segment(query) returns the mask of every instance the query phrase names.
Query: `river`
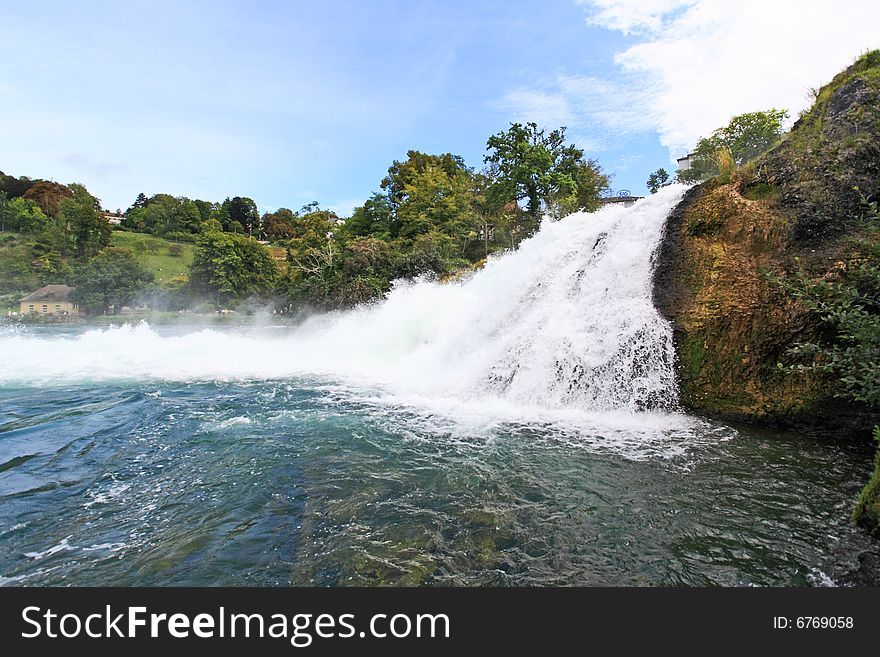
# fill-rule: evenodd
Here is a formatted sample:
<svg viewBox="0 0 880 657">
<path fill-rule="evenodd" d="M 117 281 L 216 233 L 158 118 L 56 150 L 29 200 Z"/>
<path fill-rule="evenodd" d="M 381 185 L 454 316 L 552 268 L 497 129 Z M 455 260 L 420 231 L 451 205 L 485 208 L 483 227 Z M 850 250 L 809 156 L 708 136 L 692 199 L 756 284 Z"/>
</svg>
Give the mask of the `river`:
<svg viewBox="0 0 880 657">
<path fill-rule="evenodd" d="M 0 584 L 18 585 L 824 585 L 853 568 L 866 540 L 847 522 L 851 507 L 871 464 L 867 447 L 689 417 L 678 407 L 671 330 L 650 303 L 651 267 L 666 214 L 684 190 L 674 186 L 636 204 L 546 223 L 535 237 L 466 279 L 446 285 L 423 281 L 398 286 L 384 303 L 311 318 L 297 327 L 256 320 L 249 326 L 5 326 L 0 336 Z"/>
</svg>

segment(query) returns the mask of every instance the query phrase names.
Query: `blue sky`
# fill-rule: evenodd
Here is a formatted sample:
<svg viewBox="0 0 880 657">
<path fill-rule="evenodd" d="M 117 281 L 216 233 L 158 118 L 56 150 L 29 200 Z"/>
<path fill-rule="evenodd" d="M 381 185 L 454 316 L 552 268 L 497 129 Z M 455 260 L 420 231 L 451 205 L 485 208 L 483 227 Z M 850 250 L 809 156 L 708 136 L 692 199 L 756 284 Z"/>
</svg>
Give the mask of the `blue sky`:
<svg viewBox="0 0 880 657">
<path fill-rule="evenodd" d="M 236 195 L 253 197 L 262 209 L 297 208 L 314 199 L 345 214 L 371 194 L 394 159 L 404 159 L 407 149 L 460 154 L 473 167 L 481 167 L 487 138 L 513 121 L 534 120 L 550 128 L 567 124 L 569 137 L 613 175 L 613 186 L 642 194 L 648 174 L 683 152 L 697 137 L 726 122 L 732 114 L 775 106 L 796 110 L 806 105 L 808 87 L 822 83 L 866 48 L 880 46 L 875 28 L 880 18 L 873 2 L 778 3 L 778 18 L 765 2 L 728 3 L 717 0 L 478 1 L 296 2 L 0 2 L 0 171 L 84 184 L 111 209 L 128 207 L 139 191 L 217 200 Z"/>
</svg>

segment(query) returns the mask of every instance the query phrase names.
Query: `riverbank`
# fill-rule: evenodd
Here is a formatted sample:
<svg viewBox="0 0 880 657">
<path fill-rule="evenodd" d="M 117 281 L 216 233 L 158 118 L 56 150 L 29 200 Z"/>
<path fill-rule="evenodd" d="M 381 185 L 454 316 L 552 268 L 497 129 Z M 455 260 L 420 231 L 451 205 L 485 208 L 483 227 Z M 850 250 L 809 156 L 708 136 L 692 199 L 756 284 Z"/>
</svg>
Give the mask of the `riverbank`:
<svg viewBox="0 0 880 657">
<path fill-rule="evenodd" d="M 295 326 L 303 321 L 304 315 L 293 315 L 268 312 L 242 313 L 209 313 L 158 311 L 151 312 L 84 316 L 65 316 L 61 317 L 34 315 L 4 316 L 0 318 L 0 325 L 13 326 L 39 326 L 68 325 L 104 327 L 125 324 L 137 324 L 143 322 L 156 326 L 176 325 L 185 326 L 192 325 L 203 326 L 260 326 L 264 325 Z"/>
</svg>

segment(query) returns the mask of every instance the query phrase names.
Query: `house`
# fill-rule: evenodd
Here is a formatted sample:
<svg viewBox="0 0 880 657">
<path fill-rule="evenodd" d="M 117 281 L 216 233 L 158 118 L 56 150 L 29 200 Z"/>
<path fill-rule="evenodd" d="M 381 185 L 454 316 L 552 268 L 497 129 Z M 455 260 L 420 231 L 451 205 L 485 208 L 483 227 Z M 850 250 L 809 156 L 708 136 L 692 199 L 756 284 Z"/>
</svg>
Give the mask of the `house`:
<svg viewBox="0 0 880 657">
<path fill-rule="evenodd" d="M 693 161 L 694 156 L 695 158 L 695 153 L 689 153 L 682 158 L 677 158 L 676 162 L 678 171 L 683 171 L 691 168 Z"/>
<path fill-rule="evenodd" d="M 117 226 L 121 225 L 122 221 L 125 218 L 123 214 L 104 211 L 101 211 L 100 214 L 103 219 L 107 221 L 107 223 L 113 226 Z"/>
<path fill-rule="evenodd" d="M 69 295 L 75 288 L 64 285 L 47 285 L 19 300 L 21 314 L 26 315 L 74 315 L 79 314 L 79 307 L 69 300 Z"/>
</svg>

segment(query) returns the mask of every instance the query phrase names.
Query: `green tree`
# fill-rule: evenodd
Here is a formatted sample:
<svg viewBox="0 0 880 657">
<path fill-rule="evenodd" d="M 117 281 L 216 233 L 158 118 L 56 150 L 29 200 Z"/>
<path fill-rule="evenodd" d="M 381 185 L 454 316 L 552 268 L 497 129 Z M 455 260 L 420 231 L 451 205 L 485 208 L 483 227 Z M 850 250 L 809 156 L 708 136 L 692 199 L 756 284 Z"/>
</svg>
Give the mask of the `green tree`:
<svg viewBox="0 0 880 657">
<path fill-rule="evenodd" d="M 448 177 L 454 177 L 458 171 L 467 169 L 463 159 L 459 156 L 448 153 L 440 155 L 431 155 L 410 149 L 407 153 L 407 159 L 402 162 L 395 160 L 388 170 L 388 175 L 381 181 L 380 185 L 387 195 L 392 207 L 396 210 L 407 199 L 407 186 L 412 184 L 415 177 L 423 173 L 429 168 L 442 170 Z"/>
<path fill-rule="evenodd" d="M 399 238 L 410 242 L 419 236 L 435 231 L 450 238 L 453 252 L 448 256 L 460 258 L 464 256 L 469 241 L 476 239 L 480 223 L 480 219 L 477 213 L 473 174 L 464 166 L 450 170 L 446 167 L 427 165 L 413 172 L 401 189 L 402 201 L 398 204 L 396 221 Z"/>
<path fill-rule="evenodd" d="M 178 204 L 174 216 L 177 231 L 188 233 L 195 233 L 199 232 L 202 221 L 202 215 L 197 204 L 193 201 L 184 197 L 177 198 Z"/>
<path fill-rule="evenodd" d="M 344 231 L 349 234 L 400 240 L 399 251 L 406 252 L 412 249 L 416 238 L 433 232 L 444 238 L 434 242 L 444 244 L 444 258 L 461 260 L 468 254 L 469 246 L 477 240 L 483 223 L 480 213 L 482 208 L 485 177 L 479 176 L 466 166 L 460 156 L 450 154 L 432 155 L 410 150 L 406 161 L 394 161 L 381 185 L 386 191 L 385 195 L 375 195 L 361 208 L 355 210 Z"/>
<path fill-rule="evenodd" d="M 344 234 L 354 237 L 375 237 L 386 241 L 393 238 L 396 230 L 394 209 L 387 194 L 375 193 L 363 205 L 355 208 L 351 216 L 345 223 L 343 227 Z"/>
<path fill-rule="evenodd" d="M 127 212 L 122 224 L 126 227 L 160 236 L 184 233 L 194 234 L 199 232 L 203 223 L 202 212 L 197 203 L 185 197 L 176 197 L 166 194 L 156 194 L 142 203 L 138 201 Z"/>
<path fill-rule="evenodd" d="M 296 213 L 296 217 L 294 222 L 295 228 L 295 235 L 301 231 L 301 227 L 306 226 L 309 230 L 316 222 L 323 228 L 327 227 L 330 232 L 334 232 L 339 218 L 334 211 L 327 209 L 322 209 L 316 200 L 305 205 Z"/>
<path fill-rule="evenodd" d="M 63 256 L 69 253 L 80 259 L 92 257 L 109 244 L 112 231 L 111 227 L 100 215 L 96 207 L 100 204 L 82 186 L 73 186 L 75 194 L 72 198 L 66 198 L 60 203 L 53 232 L 56 244 Z"/>
<path fill-rule="evenodd" d="M 565 145 L 565 127 L 548 132 L 531 122 L 525 124 L 513 123 L 507 131 L 501 132 L 489 138 L 484 162 L 488 165 L 487 174 L 492 183 L 487 192 L 489 214 L 506 223 L 512 246 L 538 229 L 541 216 L 545 214 L 556 217 L 578 210 L 597 209 L 602 192 L 609 188 L 610 178 L 604 174 L 596 161 L 584 158 L 584 151 L 573 145 Z M 520 212 L 517 204 L 525 200 L 525 212 Z"/>
<path fill-rule="evenodd" d="M 33 202 L 20 197 L 9 200 L 4 192 L 0 191 L 0 231 L 11 231 L 34 234 L 40 232 L 46 227 L 48 219 L 39 207 Z"/>
<path fill-rule="evenodd" d="M 733 117 L 727 126 L 715 130 L 709 138 L 700 138 L 692 155 L 690 168 L 678 172 L 678 179 L 683 182 L 698 182 L 719 174 L 724 160 L 729 155 L 734 166 L 740 166 L 777 145 L 781 140 L 783 133 L 783 122 L 789 116 L 787 111 L 774 109 L 743 114 Z"/>
<path fill-rule="evenodd" d="M 133 203 L 130 207 L 126 212 L 126 215 L 133 210 L 144 208 L 148 204 L 148 200 L 144 193 L 140 192 Z"/>
<path fill-rule="evenodd" d="M 569 198 L 577 193 L 575 175 L 577 164 L 583 157 L 583 151 L 572 145 L 565 145 L 565 127 L 548 132 L 538 128 L 536 123 L 531 122 L 524 124 L 512 123 L 509 129 L 492 136 L 487 141 L 488 154 L 484 157 L 484 162 L 490 165 L 490 173 L 496 180 L 494 194 L 502 205 L 512 200 L 525 200 L 527 212 L 536 224 L 543 212 L 552 212 L 560 200 Z"/>
<path fill-rule="evenodd" d="M 67 187 L 73 194 L 76 199 L 82 203 L 86 204 L 90 204 L 93 209 L 97 212 L 101 212 L 102 208 L 100 199 L 90 194 L 84 185 L 77 183 L 70 183 Z"/>
<path fill-rule="evenodd" d="M 292 210 L 282 207 L 273 212 L 264 213 L 262 220 L 263 232 L 266 238 L 271 241 L 286 241 L 292 238 L 294 234 L 297 215 Z"/>
<path fill-rule="evenodd" d="M 255 202 L 251 198 L 237 196 L 229 200 L 228 209 L 230 220 L 240 225 L 245 232 L 250 235 L 260 235 L 260 216 Z"/>
<path fill-rule="evenodd" d="M 203 200 L 197 199 L 192 202 L 194 202 L 199 212 L 202 222 L 207 221 L 212 218 L 212 214 L 219 208 L 218 204 Z"/>
<path fill-rule="evenodd" d="M 78 304 L 90 314 L 105 313 L 112 306 L 116 313 L 123 306 L 131 304 L 145 289 L 147 285 L 153 281 L 153 274 L 142 267 L 130 251 L 111 247 L 103 249 L 80 268 L 75 277 L 76 288 L 71 292 L 71 300 Z"/>
<path fill-rule="evenodd" d="M 52 281 L 52 279 L 46 280 L 43 274 L 42 268 L 43 262 L 37 260 L 32 250 L 24 240 L 6 240 L 0 246 L 0 294 L 7 294 L 33 290 Z"/>
<path fill-rule="evenodd" d="M 585 211 L 590 212 L 600 208 L 600 200 L 604 192 L 610 188 L 610 177 L 603 173 L 597 161 L 590 159 L 582 159 L 575 164 L 573 175 L 576 191 L 567 197 L 558 198 L 559 212 L 566 214 L 577 211 Z"/>
<path fill-rule="evenodd" d="M 672 183 L 669 180 L 669 173 L 662 167 L 649 175 L 646 185 L 652 195 L 658 192 L 660 188 L 667 186 Z"/>
<path fill-rule="evenodd" d="M 251 297 L 263 298 L 268 296 L 273 288 L 278 272 L 274 261 L 267 250 L 254 240 L 242 236 L 226 233 L 212 232 L 201 236 L 196 242 L 197 246 L 189 276 L 193 288 L 197 293 L 210 294 L 220 302 Z"/>
</svg>

